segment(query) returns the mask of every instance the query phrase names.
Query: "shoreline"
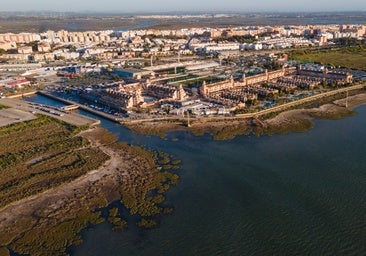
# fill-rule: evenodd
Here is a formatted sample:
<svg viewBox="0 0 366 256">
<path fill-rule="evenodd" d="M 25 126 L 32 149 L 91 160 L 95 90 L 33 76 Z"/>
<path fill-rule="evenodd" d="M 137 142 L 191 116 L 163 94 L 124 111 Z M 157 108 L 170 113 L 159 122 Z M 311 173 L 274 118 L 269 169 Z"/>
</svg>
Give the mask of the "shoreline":
<svg viewBox="0 0 366 256">
<path fill-rule="evenodd" d="M 215 140 L 219 140 L 232 139 L 239 135 L 248 135 L 252 133 L 256 135 L 273 134 L 282 134 L 290 132 L 301 132 L 312 128 L 314 124 L 311 119 L 339 119 L 343 117 L 354 115 L 353 109 L 359 106 L 366 104 L 366 92 L 348 97 L 347 103 L 349 108 L 345 108 L 346 98 L 334 100 L 316 107 L 286 110 L 276 114 L 274 117 L 266 117 L 262 118 L 258 117 L 252 118 L 237 117 L 227 118 L 208 118 L 193 120 L 188 128 L 186 120 L 162 121 L 157 122 L 123 123 L 124 126 L 134 132 L 165 137 L 167 133 L 171 131 L 182 130 L 189 131 L 198 136 L 208 133 L 212 135 Z"/>
<path fill-rule="evenodd" d="M 163 207 L 157 205 L 164 201 L 164 193 L 170 186 L 175 184 L 179 176 L 167 170 L 172 169 L 177 166 L 170 162 L 168 156 L 165 157 L 165 163 L 160 163 L 153 153 L 140 147 L 132 146 L 117 141 L 114 135 L 99 127 L 80 132 L 82 136 L 90 141 L 90 148 L 98 148 L 110 157 L 99 167 L 74 180 L 30 197 L 13 202 L 0 209 L 0 229 L 5 233 L 0 238 L 0 251 L 10 249 L 18 254 L 43 255 L 64 255 L 70 246 L 79 244 L 83 241 L 79 234 L 84 228 L 107 221 L 115 225 L 116 229 L 122 229 L 127 227 L 126 216 L 118 214 L 118 210 L 116 207 L 114 215 L 106 219 L 99 210 L 109 206 L 111 202 L 119 200 L 124 204 L 131 214 L 138 214 L 143 221 L 145 216 L 149 216 L 149 221 L 153 223 L 153 217 L 168 211 Z M 147 193 L 155 189 L 162 191 L 156 194 L 160 201 Z M 138 209 L 133 205 L 139 205 Z M 164 170 L 160 170 L 159 165 Z M 128 201 L 129 197 L 133 198 Z M 46 245 L 37 247 L 42 244 Z"/>
<path fill-rule="evenodd" d="M 67 240 L 63 240 L 58 252 L 63 252 L 72 245 L 81 243 L 80 231 L 90 225 L 94 225 L 106 221 L 96 209 L 107 207 L 112 201 L 119 200 L 129 209 L 131 214 L 139 214 L 142 218 L 141 222 L 152 226 L 156 225 L 150 217 L 171 209 L 160 209 L 153 205 L 142 205 L 152 201 L 159 205 L 164 199 L 163 194 L 169 187 L 157 186 L 158 190 L 162 192 L 155 198 L 144 198 L 140 202 L 135 202 L 139 196 L 154 188 L 150 183 L 146 183 L 146 176 L 153 183 L 162 178 L 158 172 L 153 170 L 158 168 L 154 163 L 154 156 L 146 150 L 124 144 L 117 143 L 101 128 L 95 128 L 82 132 L 82 136 L 88 139 L 91 143 L 91 147 L 97 147 L 110 157 L 102 166 L 70 182 L 31 197 L 20 200 L 10 204 L 0 210 L 0 229 L 5 231 L 6 236 L 0 237 L 0 249 L 10 248 L 18 253 L 31 254 L 37 249 L 29 245 L 29 241 L 40 242 L 37 238 L 33 238 L 34 233 L 39 234 L 49 229 L 53 231 L 48 239 L 54 240 L 57 236 L 60 226 L 66 225 L 68 229 L 61 232 L 69 232 Z M 346 109 L 346 99 L 329 100 L 332 102 L 315 107 L 304 109 L 295 109 L 281 112 L 274 117 L 265 119 L 253 118 L 213 118 L 195 121 L 188 128 L 184 122 L 160 123 L 155 122 L 138 124 L 140 129 L 134 131 L 163 136 L 169 131 L 176 130 L 186 130 L 197 136 L 209 133 L 217 140 L 225 140 L 234 138 L 239 135 L 266 135 L 305 131 L 313 127 L 312 118 L 337 119 L 354 114 L 353 108 L 366 104 L 366 92 L 348 97 Z M 169 184 L 174 185 L 178 177 L 170 176 L 165 172 L 160 172 Z M 126 224 L 121 215 L 122 226 Z M 29 247 L 24 249 L 24 244 L 28 244 Z"/>
<path fill-rule="evenodd" d="M 0 210 L 0 229 L 7 232 L 7 237 L 0 239 L 0 245 L 7 246 L 16 251 L 12 244 L 32 230 L 41 227 L 47 227 L 52 226 L 48 219 L 50 215 L 55 219 L 59 219 L 61 225 L 64 221 L 64 215 L 66 216 L 80 203 L 87 208 L 94 209 L 107 205 L 109 200 L 112 200 L 116 196 L 106 196 L 103 198 L 100 186 L 109 179 L 112 181 L 114 180 L 109 178 L 117 175 L 116 168 L 121 165 L 126 168 L 126 164 L 121 161 L 114 152 L 105 148 L 100 148 L 111 157 L 109 160 L 96 170 L 91 171 L 73 181 L 48 190 L 40 194 L 11 203 Z M 96 201 L 90 196 L 93 195 L 103 199 Z M 94 216 L 96 222 L 94 224 L 98 223 L 99 216 Z M 89 192 L 89 197 L 82 195 Z M 87 221 L 92 223 L 92 218 Z M 26 226 L 21 225 L 21 223 L 26 223 Z M 17 251 L 19 253 L 26 253 L 22 252 Z"/>
<path fill-rule="evenodd" d="M 251 112 L 243 114 L 238 114 L 230 117 L 218 116 L 206 116 L 198 118 L 191 118 L 192 122 L 199 123 L 208 123 L 212 121 L 231 121 L 233 120 L 238 121 L 247 120 L 251 118 L 257 119 L 262 116 L 270 115 L 274 113 L 277 114 L 288 111 L 292 109 L 298 109 L 305 104 L 315 104 L 329 97 L 336 97 L 347 92 L 364 91 L 366 88 L 366 83 L 362 83 L 360 84 L 355 84 L 351 86 L 337 89 L 307 97 L 300 99 L 300 100 L 288 102 L 283 104 L 266 109 L 261 110 L 257 112 Z M 39 91 L 36 93 L 41 95 L 66 104 L 75 105 L 84 110 L 98 116 L 120 124 L 134 131 L 140 132 L 134 128 L 142 124 L 147 124 L 146 127 L 150 124 L 161 126 L 162 125 L 158 123 L 162 123 L 166 126 L 170 126 L 170 130 L 178 130 L 182 129 L 186 131 L 185 126 L 187 126 L 187 120 L 188 119 L 176 116 L 171 116 L 160 118 L 156 118 L 152 117 L 144 119 L 130 120 L 125 120 L 100 111 L 95 110 L 80 103 L 62 98 L 45 91 Z M 150 133 L 147 128 L 147 134 L 158 134 L 154 132 Z M 159 135 L 163 137 L 161 133 Z M 166 130 L 166 128 L 162 130 Z"/>
</svg>

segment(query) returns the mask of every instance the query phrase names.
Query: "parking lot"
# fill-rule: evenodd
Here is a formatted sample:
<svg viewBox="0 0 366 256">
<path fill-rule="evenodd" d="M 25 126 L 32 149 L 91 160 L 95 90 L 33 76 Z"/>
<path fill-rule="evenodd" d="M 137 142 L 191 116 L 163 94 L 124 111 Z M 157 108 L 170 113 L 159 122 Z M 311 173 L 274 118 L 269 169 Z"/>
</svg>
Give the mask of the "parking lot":
<svg viewBox="0 0 366 256">
<path fill-rule="evenodd" d="M 18 109 L 12 108 L 6 108 L 8 109 L 4 109 L 0 110 L 0 127 L 8 125 L 25 121 L 28 121 L 36 118 L 32 113 L 26 112 Z"/>
<path fill-rule="evenodd" d="M 7 108 L 0 110 L 0 126 L 4 126 L 15 123 L 31 120 L 36 118 L 35 114 L 41 114 L 51 116 L 71 124 L 79 126 L 86 125 L 92 125 L 99 124 L 99 121 L 73 112 L 68 113 L 64 113 L 63 111 L 55 109 L 54 107 L 43 105 L 35 105 L 34 103 L 28 102 L 18 99 L 0 98 L 0 104 L 9 108 Z"/>
</svg>

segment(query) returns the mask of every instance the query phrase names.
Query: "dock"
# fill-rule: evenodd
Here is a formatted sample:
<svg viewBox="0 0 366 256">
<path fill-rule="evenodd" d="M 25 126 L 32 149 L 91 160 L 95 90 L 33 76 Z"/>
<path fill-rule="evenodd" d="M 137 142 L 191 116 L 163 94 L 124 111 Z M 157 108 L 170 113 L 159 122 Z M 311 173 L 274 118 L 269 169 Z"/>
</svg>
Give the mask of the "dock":
<svg viewBox="0 0 366 256">
<path fill-rule="evenodd" d="M 38 94 L 48 97 L 57 101 L 63 102 L 64 103 L 69 105 L 64 107 L 65 108 L 69 108 L 67 107 L 73 108 L 77 107 L 78 108 L 86 111 L 96 115 L 104 118 L 111 121 L 118 123 L 120 123 L 123 119 L 97 110 L 74 101 L 55 96 L 45 91 L 39 91 Z"/>
<path fill-rule="evenodd" d="M 14 98 L 0 98 L 0 104 L 9 108 L 0 110 L 0 126 L 4 126 L 25 121 L 28 121 L 36 118 L 36 114 L 40 114 L 50 116 L 56 118 L 65 122 L 73 125 L 80 126 L 86 125 L 95 126 L 100 124 L 100 120 L 95 119 L 75 113 L 68 113 L 64 110 L 51 106 L 30 102 L 24 101 L 20 99 Z"/>
</svg>

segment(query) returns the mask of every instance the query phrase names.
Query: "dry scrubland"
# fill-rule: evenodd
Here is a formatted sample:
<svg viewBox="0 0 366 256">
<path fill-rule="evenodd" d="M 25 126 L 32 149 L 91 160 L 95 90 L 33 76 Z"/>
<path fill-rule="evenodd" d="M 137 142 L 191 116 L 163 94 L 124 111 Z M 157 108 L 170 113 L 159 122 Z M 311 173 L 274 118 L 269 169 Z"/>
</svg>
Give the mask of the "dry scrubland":
<svg viewBox="0 0 366 256">
<path fill-rule="evenodd" d="M 103 216 L 99 208 L 107 207 L 111 201 L 120 200 L 132 214 L 140 215 L 140 219 L 134 224 L 148 228 L 157 225 L 156 217 L 162 214 L 170 213 L 173 209 L 163 206 L 165 191 L 178 182 L 178 175 L 168 171 L 177 168 L 178 161 L 171 161 L 168 155 L 147 150 L 116 141 L 115 136 L 100 128 L 81 131 L 80 127 L 72 126 L 50 117 L 40 116 L 35 120 L 0 128 L 0 229 L 2 233 L 0 237 L 0 255 L 8 255 L 10 250 L 20 254 L 41 255 L 65 255 L 68 247 L 82 242 L 79 232 L 85 227 L 107 221 L 111 222 L 116 230 L 128 227 L 127 216 L 122 216 L 118 208 L 111 208 L 107 217 Z"/>
</svg>

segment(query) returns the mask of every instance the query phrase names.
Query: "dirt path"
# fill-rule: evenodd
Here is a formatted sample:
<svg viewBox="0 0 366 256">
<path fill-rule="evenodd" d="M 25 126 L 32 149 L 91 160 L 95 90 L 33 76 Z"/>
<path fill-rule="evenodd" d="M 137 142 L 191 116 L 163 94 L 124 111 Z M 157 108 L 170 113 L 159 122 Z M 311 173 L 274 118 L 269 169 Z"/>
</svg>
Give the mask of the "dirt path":
<svg viewBox="0 0 366 256">
<path fill-rule="evenodd" d="M 0 210 L 0 230 L 7 230 L 16 224 L 23 218 L 29 219 L 30 216 L 34 217 L 32 221 L 28 223 L 28 230 L 38 224 L 37 216 L 40 217 L 45 217 L 60 210 L 61 214 L 63 208 L 68 204 L 78 199 L 83 195 L 88 194 L 92 197 L 94 192 L 98 193 L 102 192 L 107 200 L 111 201 L 119 198 L 119 194 L 115 188 L 119 186 L 121 178 L 127 174 L 124 170 L 128 170 L 129 166 L 127 161 L 122 156 L 105 146 L 100 145 L 96 142 L 92 142 L 92 146 L 98 147 L 106 154 L 110 156 L 110 159 L 106 162 L 98 170 L 93 170 L 71 182 L 62 185 L 31 197 L 12 203 Z M 94 206 L 87 200 L 84 202 L 79 202 L 90 208 Z"/>
</svg>

